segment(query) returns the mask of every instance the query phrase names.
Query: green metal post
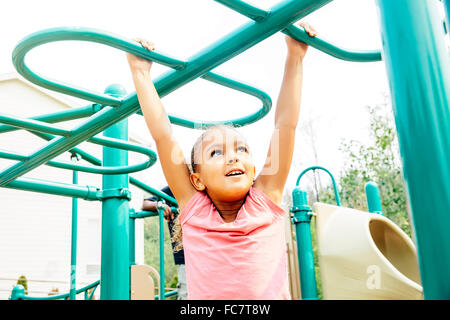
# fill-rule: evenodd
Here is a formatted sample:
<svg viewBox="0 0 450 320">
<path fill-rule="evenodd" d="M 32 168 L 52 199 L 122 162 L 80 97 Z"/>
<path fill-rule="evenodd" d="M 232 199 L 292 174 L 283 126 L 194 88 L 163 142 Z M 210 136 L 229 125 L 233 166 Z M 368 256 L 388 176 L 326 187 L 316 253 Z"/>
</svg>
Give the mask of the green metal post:
<svg viewBox="0 0 450 320">
<path fill-rule="evenodd" d="M 20 300 L 24 298 L 25 296 L 25 288 L 21 285 L 15 285 L 13 289 L 10 297 L 9 300 Z"/>
<path fill-rule="evenodd" d="M 127 198 L 113 196 L 103 199 L 102 206 L 102 236 L 101 259 L 101 291 L 100 295 L 102 300 L 128 300 L 130 297 L 130 278 L 129 255 L 129 202 Z M 115 148 L 103 147 L 103 166 L 119 166 L 128 164 L 128 155 L 127 151 L 119 150 Z M 129 182 L 128 174 L 117 174 L 115 175 L 103 175 L 103 190 L 110 190 L 127 189 Z M 128 121 L 125 119 L 108 128 L 102 133 L 106 136 L 126 140 L 128 140 Z M 117 85 L 111 85 L 104 92 L 114 96 L 121 96 L 125 95 L 125 89 Z"/>
<path fill-rule="evenodd" d="M 289 209 L 293 214 L 292 221 L 295 225 L 297 248 L 299 267 L 301 291 L 302 299 L 318 299 L 314 262 L 310 224 L 311 220 L 312 212 L 307 202 L 307 194 L 298 187 L 297 187 L 292 191 L 293 207 Z"/>
<path fill-rule="evenodd" d="M 365 188 L 366 198 L 369 212 L 383 215 L 381 203 L 381 200 L 378 187 L 376 183 L 371 181 L 367 183 L 366 182 Z"/>
<path fill-rule="evenodd" d="M 76 300 L 76 275 L 77 253 L 77 222 L 78 200 L 75 196 L 72 199 L 72 213 L 71 236 L 71 258 L 70 281 L 70 300 Z M 73 170 L 73 177 L 72 182 L 74 185 L 78 185 L 78 172 L 75 170 Z M 75 161 L 78 160 L 78 155 L 74 154 L 73 154 L 71 159 Z"/>
<path fill-rule="evenodd" d="M 135 217 L 135 213 L 134 209 L 130 209 L 129 218 L 129 263 L 130 267 L 136 264 L 135 259 Z"/>
<path fill-rule="evenodd" d="M 384 58 L 388 75 L 403 167 L 403 175 L 406 183 L 418 252 L 421 279 L 426 299 L 450 299 L 450 179 L 450 62 L 446 45 L 437 1 L 411 0 L 377 0 L 379 8 Z"/>
<path fill-rule="evenodd" d="M 161 200 L 158 204 L 159 229 L 159 244 L 160 266 L 160 300 L 165 300 L 165 274 L 164 253 L 164 207 L 162 204 Z"/>
</svg>

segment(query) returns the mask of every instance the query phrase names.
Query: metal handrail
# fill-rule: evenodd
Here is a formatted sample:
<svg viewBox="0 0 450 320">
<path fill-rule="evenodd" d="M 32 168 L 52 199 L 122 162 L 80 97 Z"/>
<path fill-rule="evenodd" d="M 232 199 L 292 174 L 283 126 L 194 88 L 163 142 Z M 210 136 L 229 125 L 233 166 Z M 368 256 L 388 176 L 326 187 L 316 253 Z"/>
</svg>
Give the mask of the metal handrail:
<svg viewBox="0 0 450 320">
<path fill-rule="evenodd" d="M 322 170 L 326 172 L 330 177 L 331 179 L 335 197 L 336 202 L 338 206 L 341 206 L 341 203 L 339 194 L 337 186 L 334 178 L 330 171 L 323 167 L 319 166 L 312 166 L 306 169 L 301 172 L 297 179 L 296 186 L 299 186 L 301 178 L 303 177 L 305 173 L 311 170 Z"/>
<path fill-rule="evenodd" d="M 13 288 L 13 291 L 11 295 L 10 300 L 56 300 L 67 299 L 70 297 L 70 293 L 67 293 L 59 295 L 44 297 L 33 297 L 25 295 L 24 289 L 22 285 L 18 285 Z M 100 280 L 98 280 L 93 283 L 86 286 L 77 290 L 76 289 L 76 294 L 85 293 L 85 300 L 89 300 L 93 298 L 92 297 L 96 289 L 100 284 Z M 94 289 L 88 297 L 87 293 L 89 289 Z"/>
</svg>

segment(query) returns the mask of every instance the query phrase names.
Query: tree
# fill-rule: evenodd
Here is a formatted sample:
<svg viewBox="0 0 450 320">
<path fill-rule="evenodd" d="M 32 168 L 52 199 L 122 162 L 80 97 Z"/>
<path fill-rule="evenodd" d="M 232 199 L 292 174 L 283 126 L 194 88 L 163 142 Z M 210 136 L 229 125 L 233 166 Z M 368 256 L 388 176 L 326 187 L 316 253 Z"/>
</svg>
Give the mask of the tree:
<svg viewBox="0 0 450 320">
<path fill-rule="evenodd" d="M 27 279 L 25 275 L 22 275 L 18 278 L 16 286 L 17 285 L 22 285 L 24 288 L 25 295 L 28 295 L 28 283 Z"/>
<path fill-rule="evenodd" d="M 370 132 L 372 143 L 364 146 L 361 142 L 354 140 L 344 140 L 341 145 L 340 150 L 347 159 L 346 164 L 339 174 L 340 193 L 342 205 L 348 207 L 367 211 L 367 206 L 364 188 L 365 184 L 370 181 L 374 181 L 379 185 L 383 213 L 411 237 L 411 229 L 407 214 L 405 189 L 402 174 L 397 136 L 391 111 L 387 109 L 389 105 L 385 102 L 379 105 L 367 107 L 370 117 Z M 329 186 L 320 190 L 319 197 L 322 202 L 335 203 L 333 189 Z"/>
</svg>

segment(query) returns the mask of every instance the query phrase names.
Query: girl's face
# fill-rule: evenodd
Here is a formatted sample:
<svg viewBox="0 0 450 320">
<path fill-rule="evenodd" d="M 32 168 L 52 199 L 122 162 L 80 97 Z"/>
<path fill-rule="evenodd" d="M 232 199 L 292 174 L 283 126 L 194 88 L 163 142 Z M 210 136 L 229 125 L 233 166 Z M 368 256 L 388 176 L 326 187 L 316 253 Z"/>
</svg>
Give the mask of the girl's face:
<svg viewBox="0 0 450 320">
<path fill-rule="evenodd" d="M 253 184 L 255 173 L 255 168 L 246 142 L 237 132 L 229 128 L 224 127 L 211 129 L 207 134 L 196 152 L 197 172 L 191 174 L 191 180 L 194 186 L 198 190 L 206 190 L 209 196 L 213 199 L 224 201 L 234 201 L 243 199 L 246 195 Z"/>
</svg>

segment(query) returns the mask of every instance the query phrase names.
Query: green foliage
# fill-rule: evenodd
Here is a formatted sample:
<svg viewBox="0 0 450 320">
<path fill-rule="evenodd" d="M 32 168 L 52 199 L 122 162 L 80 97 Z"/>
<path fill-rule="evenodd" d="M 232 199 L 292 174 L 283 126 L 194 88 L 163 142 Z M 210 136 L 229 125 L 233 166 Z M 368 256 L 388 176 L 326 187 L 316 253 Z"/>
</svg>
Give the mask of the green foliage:
<svg viewBox="0 0 450 320">
<path fill-rule="evenodd" d="M 339 183 L 342 206 L 349 207 L 366 211 L 367 206 L 364 187 L 367 182 L 374 181 L 379 185 L 383 213 L 411 237 L 411 229 L 407 214 L 405 189 L 403 180 L 396 134 L 391 114 L 385 103 L 374 107 L 368 107 L 370 118 L 370 129 L 372 144 L 363 146 L 359 141 L 351 140 L 342 142 L 340 150 L 346 158 L 346 164 L 340 174 Z M 320 201 L 328 203 L 335 203 L 332 188 L 330 186 L 321 190 L 319 194 Z"/>
<path fill-rule="evenodd" d="M 318 256 L 317 235 L 316 220 L 312 218 L 311 223 L 311 232 L 313 251 L 314 260 L 315 278 L 316 276 L 317 291 L 318 299 L 323 299 L 322 286 L 321 281 L 321 277 L 319 265 Z"/>
<path fill-rule="evenodd" d="M 22 285 L 24 288 L 26 296 L 28 293 L 28 283 L 27 279 L 25 275 L 21 275 L 18 279 L 17 281 L 17 285 Z"/>
<path fill-rule="evenodd" d="M 144 227 L 144 254 L 145 264 L 152 266 L 160 273 L 159 260 L 159 225 L 158 216 L 145 219 Z M 177 270 L 174 261 L 172 249 L 168 227 L 165 221 L 164 241 L 165 278 L 165 284 L 166 288 L 174 288 L 173 285 L 174 281 L 177 276 Z"/>
<path fill-rule="evenodd" d="M 339 148 L 345 160 L 345 165 L 337 177 L 342 206 L 368 211 L 365 192 L 365 184 L 371 180 L 378 184 L 384 215 L 400 227 L 411 238 L 411 228 L 407 212 L 406 201 L 406 192 L 403 181 L 396 132 L 394 128 L 394 123 L 389 106 L 385 103 L 372 107 L 367 107 L 370 118 L 370 131 L 371 143 L 365 144 L 355 140 L 343 140 Z M 317 201 L 325 203 L 336 204 L 334 193 L 331 185 L 323 187 L 316 181 L 317 175 L 314 174 L 314 185 L 308 191 L 308 199 L 311 205 Z M 322 299 L 322 292 L 320 272 L 318 260 L 315 219 L 311 220 L 311 230 L 318 295 L 319 299 Z M 283 200 L 287 205 L 291 205 L 291 189 Z"/>
</svg>

